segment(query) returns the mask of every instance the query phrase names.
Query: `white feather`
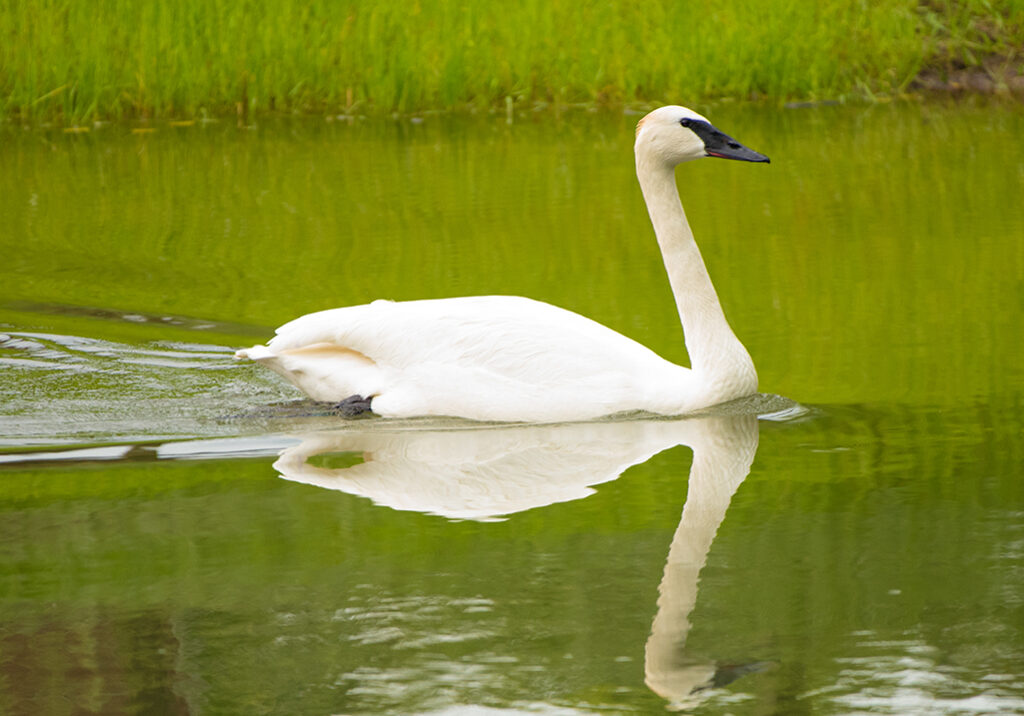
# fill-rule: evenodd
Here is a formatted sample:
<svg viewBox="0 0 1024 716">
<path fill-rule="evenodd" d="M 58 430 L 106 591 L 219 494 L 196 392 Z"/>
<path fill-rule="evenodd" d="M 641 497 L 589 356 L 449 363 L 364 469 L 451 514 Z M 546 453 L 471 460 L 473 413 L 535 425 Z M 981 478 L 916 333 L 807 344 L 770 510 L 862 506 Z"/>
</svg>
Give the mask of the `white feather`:
<svg viewBox="0 0 1024 716">
<path fill-rule="evenodd" d="M 636 146 L 638 174 L 679 307 L 694 370 L 674 365 L 638 343 L 578 314 L 538 301 L 514 296 L 487 296 L 400 302 L 382 301 L 308 314 L 283 325 L 268 345 L 239 350 L 235 357 L 255 360 L 282 375 L 314 400 L 339 401 L 354 395 L 372 399 L 372 410 L 383 417 L 455 416 L 479 420 L 544 422 L 589 419 L 620 412 L 641 410 L 664 414 L 681 414 L 756 391 L 756 376 L 751 359 L 728 327 L 680 205 L 672 169 L 679 162 L 705 155 L 703 141 L 679 123 L 681 118 L 703 118 L 681 107 L 665 107 L 646 116 L 639 126 Z"/>
</svg>

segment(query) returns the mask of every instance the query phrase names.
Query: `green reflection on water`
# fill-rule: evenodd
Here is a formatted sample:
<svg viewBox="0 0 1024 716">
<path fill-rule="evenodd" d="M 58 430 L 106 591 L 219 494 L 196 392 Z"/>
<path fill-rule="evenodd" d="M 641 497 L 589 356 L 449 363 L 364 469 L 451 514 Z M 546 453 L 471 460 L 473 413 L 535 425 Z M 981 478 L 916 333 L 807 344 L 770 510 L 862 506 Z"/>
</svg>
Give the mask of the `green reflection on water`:
<svg viewBox="0 0 1024 716">
<path fill-rule="evenodd" d="M 7 134 L 0 153 L 6 170 L 0 178 L 0 210 L 7 219 L 0 243 L 12 279 L 0 284 L 0 301 L 66 304 L 145 314 L 180 316 L 270 328 L 306 311 L 374 299 L 497 293 L 525 294 L 587 314 L 679 361 L 686 361 L 673 306 L 631 166 L 632 118 L 574 116 L 559 123 L 507 126 L 494 120 L 428 121 L 422 125 L 285 122 L 249 133 L 221 126 L 170 128 L 138 137 L 116 127 L 86 135 Z M 685 205 L 731 322 L 756 359 L 764 389 L 812 402 L 910 401 L 947 404 L 973 399 L 1020 378 L 1016 336 L 1024 277 L 1024 229 L 1017 205 L 1024 192 L 1023 116 L 1017 108 L 945 108 L 926 105 L 780 112 L 723 108 L 715 122 L 774 159 L 768 168 L 707 160 L 678 170 Z M 135 340 L 163 338 L 163 331 L 135 331 Z"/>
<path fill-rule="evenodd" d="M 836 711 L 874 694 L 901 714 L 900 699 L 925 699 L 927 712 L 942 712 L 945 699 L 988 698 L 994 712 L 1014 712 L 1024 701 L 1020 664 L 1024 658 L 1024 563 L 1020 469 L 1024 455 L 1013 408 L 949 414 L 939 435 L 926 414 L 856 410 L 834 411 L 794 423 L 764 424 L 754 468 L 744 483 L 742 466 L 714 470 L 710 484 L 741 480 L 692 593 L 663 604 L 657 589 L 670 565 L 681 558 L 685 578 L 686 548 L 715 535 L 699 528 L 710 499 L 687 449 L 669 449 L 598 489 L 591 497 L 516 514 L 502 522 L 452 522 L 415 512 L 383 509 L 362 498 L 270 478 L 268 460 L 130 463 L 69 469 L 58 466 L 3 471 L 0 540 L 6 553 L 0 578 L 0 668 L 8 677 L 0 702 L 13 712 L 35 703 L 41 712 L 61 713 L 65 697 L 105 712 L 169 709 L 180 701 L 199 711 L 262 713 L 411 713 L 463 702 L 509 707 L 534 701 L 602 711 L 659 711 L 661 702 L 643 685 L 653 616 L 664 611 L 678 622 L 695 603 L 679 642 L 679 663 L 733 682 L 689 700 L 709 712 L 761 713 L 767 707 Z M 697 511 L 697 531 L 682 531 L 683 556 L 672 543 L 684 499 Z"/>
<path fill-rule="evenodd" d="M 768 168 L 707 161 L 679 169 L 682 197 L 731 322 L 758 364 L 763 389 L 822 406 L 796 421 L 763 424 L 754 468 L 738 490 L 708 552 L 681 658 L 739 678 L 704 694 L 704 713 L 907 711 L 909 704 L 936 711 L 1024 711 L 1024 576 L 1021 321 L 1024 317 L 1023 116 L 1018 108 L 913 106 L 783 111 L 724 108 L 712 116 L 722 129 L 773 158 Z M 294 395 L 267 375 L 229 363 L 228 347 L 261 341 L 275 325 L 305 311 L 373 299 L 518 292 L 581 311 L 679 361 L 686 360 L 674 309 L 631 166 L 632 119 L 582 115 L 551 123 L 508 126 L 491 120 L 429 120 L 421 125 L 278 123 L 249 133 L 215 125 L 132 135 L 116 126 L 88 136 L 6 133 L 0 146 L 1 331 L 13 337 L 0 344 L 0 420 L 6 451 L 29 445 L 259 434 L 266 426 L 240 413 Z M 385 509 L 362 497 L 275 479 L 270 457 L 149 462 L 143 447 L 125 461 L 7 463 L 0 473 L 0 712 L 69 713 L 74 706 L 103 712 L 406 713 L 465 703 L 524 709 L 537 702 L 583 710 L 658 712 L 666 704 L 645 685 L 644 659 L 672 540 L 692 482 L 690 450 L 676 446 L 636 465 L 589 496 L 481 523 Z M 341 469 L 363 461 L 347 453 L 317 464 Z"/>
</svg>

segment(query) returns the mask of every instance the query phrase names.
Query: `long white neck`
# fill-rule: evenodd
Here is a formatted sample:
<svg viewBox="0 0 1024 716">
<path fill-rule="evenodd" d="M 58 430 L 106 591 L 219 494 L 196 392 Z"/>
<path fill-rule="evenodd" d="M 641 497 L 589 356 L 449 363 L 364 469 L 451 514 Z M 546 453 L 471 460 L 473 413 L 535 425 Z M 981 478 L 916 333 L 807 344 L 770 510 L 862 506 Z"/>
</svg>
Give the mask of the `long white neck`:
<svg viewBox="0 0 1024 716">
<path fill-rule="evenodd" d="M 749 394 L 757 390 L 757 377 L 752 360 L 729 326 L 683 210 L 675 180 L 674 167 L 638 147 L 636 160 L 637 174 L 663 258 L 683 328 L 685 341 L 695 379 L 703 391 L 710 392 L 709 398 L 716 402 Z"/>
</svg>

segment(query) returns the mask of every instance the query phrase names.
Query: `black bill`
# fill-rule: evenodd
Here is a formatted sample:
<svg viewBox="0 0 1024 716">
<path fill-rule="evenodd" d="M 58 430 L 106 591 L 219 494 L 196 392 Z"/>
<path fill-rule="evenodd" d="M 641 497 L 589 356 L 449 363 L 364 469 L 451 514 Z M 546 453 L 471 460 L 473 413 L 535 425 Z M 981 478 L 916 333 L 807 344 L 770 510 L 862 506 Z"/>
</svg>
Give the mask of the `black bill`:
<svg viewBox="0 0 1024 716">
<path fill-rule="evenodd" d="M 770 158 L 746 147 L 706 122 L 691 120 L 685 125 L 699 137 L 704 143 L 707 156 L 744 161 L 770 163 Z"/>
</svg>

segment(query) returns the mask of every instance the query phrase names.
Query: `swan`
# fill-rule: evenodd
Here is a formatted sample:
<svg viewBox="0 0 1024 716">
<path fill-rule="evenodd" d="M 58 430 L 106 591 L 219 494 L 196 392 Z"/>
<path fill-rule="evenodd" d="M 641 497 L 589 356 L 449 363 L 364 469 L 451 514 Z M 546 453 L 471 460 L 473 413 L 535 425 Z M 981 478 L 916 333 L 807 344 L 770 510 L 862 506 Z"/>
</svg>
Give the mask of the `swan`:
<svg viewBox="0 0 1024 716">
<path fill-rule="evenodd" d="M 278 373 L 316 401 L 335 402 L 347 416 L 371 411 L 385 418 L 448 416 L 483 421 L 516 422 L 584 421 L 618 413 L 641 411 L 664 415 L 685 414 L 757 392 L 757 377 L 753 361 L 728 324 L 680 202 L 674 171 L 680 163 L 704 157 L 768 163 L 769 159 L 719 131 L 703 116 L 682 106 L 664 106 L 649 113 L 638 122 L 634 149 L 636 172 L 674 294 L 692 368 L 672 364 L 644 346 L 584 316 L 538 301 L 516 296 L 481 296 L 396 302 L 387 300 L 311 313 L 281 326 L 268 344 L 236 351 L 235 358 L 254 360 Z"/>
</svg>

